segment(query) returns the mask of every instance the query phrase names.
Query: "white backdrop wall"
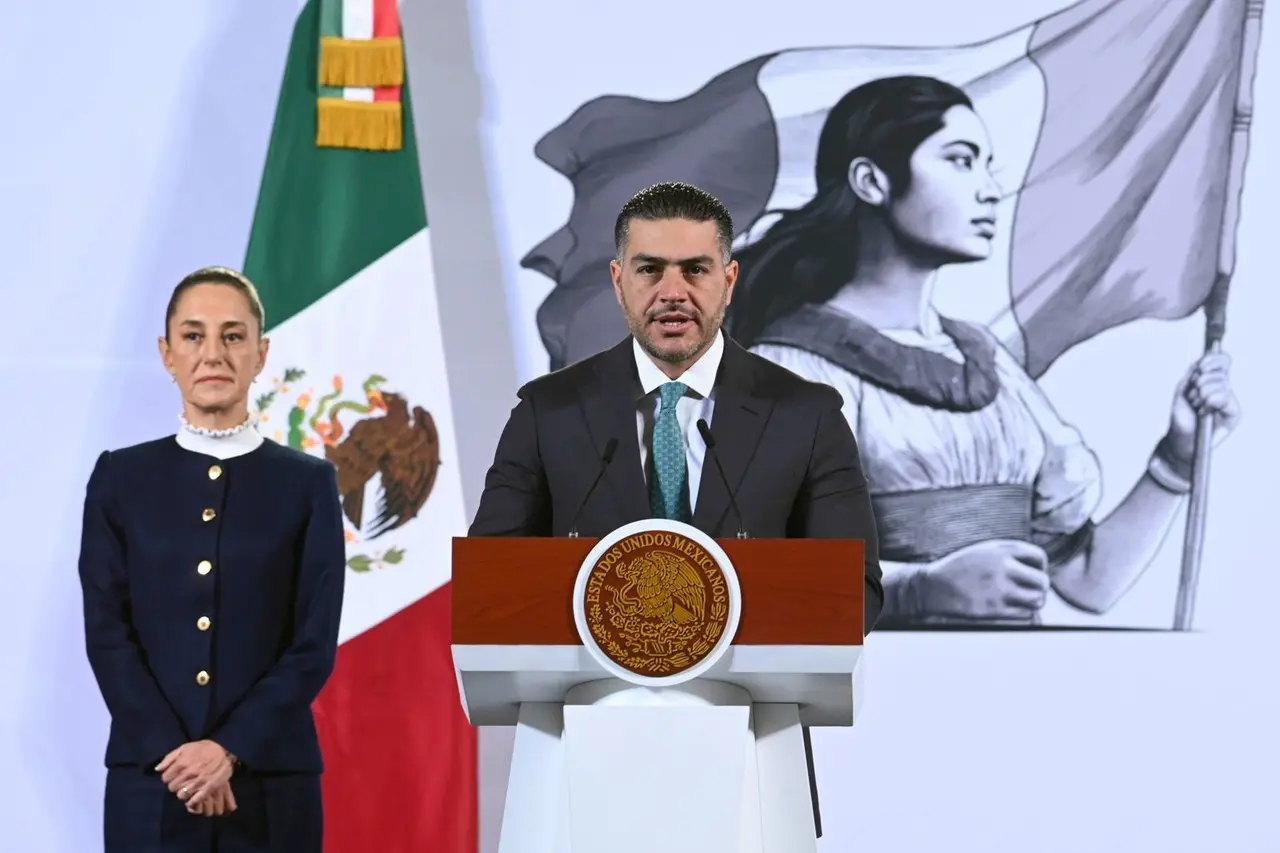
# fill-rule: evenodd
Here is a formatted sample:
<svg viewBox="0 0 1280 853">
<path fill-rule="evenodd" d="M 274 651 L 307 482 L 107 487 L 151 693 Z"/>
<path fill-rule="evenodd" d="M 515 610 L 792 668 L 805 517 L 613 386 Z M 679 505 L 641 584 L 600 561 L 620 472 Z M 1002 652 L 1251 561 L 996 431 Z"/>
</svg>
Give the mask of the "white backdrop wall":
<svg viewBox="0 0 1280 853">
<path fill-rule="evenodd" d="M 84 485 L 97 453 L 173 431 L 179 403 L 155 355 L 169 290 L 183 274 L 208 263 L 242 262 L 288 40 L 297 9 L 293 2 L 124 0 L 121 4 L 8 2 L 0 13 L 0 85 L 8 93 L 0 149 L 0 287 L 8 330 L 0 354 L 0 386 L 22 403 L 0 430 L 0 512 L 8 539 L 6 615 L 0 626 L 0 756 L 0 823 L 5 827 L 0 849 L 48 853 L 101 850 L 102 760 L 108 720 L 84 655 L 76 561 Z"/>
<path fill-rule="evenodd" d="M 17 404 L 0 432 L 0 515 L 8 532 L 9 609 L 0 629 L 0 806 L 4 848 L 38 853 L 100 850 L 101 758 L 107 719 L 84 658 L 74 561 L 84 480 L 97 452 L 172 430 L 177 404 L 153 353 L 164 300 L 176 278 L 199 265 L 241 261 L 296 2 L 292 0 L 127 0 L 114 4 L 9 3 L 0 32 L 0 80 L 13 121 L 0 136 L 0 285 L 8 319 L 0 380 Z M 1270 248 L 1280 180 L 1280 39 L 1275 26 L 1265 30 L 1255 90 L 1257 105 L 1228 341 L 1246 421 L 1214 459 L 1214 498 L 1195 634 L 884 635 L 872 638 L 871 701 L 857 729 L 815 736 L 830 851 L 1278 851 L 1280 835 L 1270 811 L 1280 764 L 1271 626 L 1280 583 L 1270 534 L 1278 462 L 1269 436 L 1277 419 L 1273 321 L 1280 306 Z M 687 95 L 724 67 L 708 46 L 729 44 L 739 57 L 809 44 L 963 42 L 987 36 L 997 14 L 1019 25 L 1061 4 L 959 4 L 906 0 L 885 7 L 793 0 L 782 17 L 774 3 L 519 4 L 455 0 L 406 0 L 403 4 L 433 238 L 464 478 L 471 510 L 516 385 L 547 367 L 531 318 L 550 282 L 518 267 L 519 257 L 563 222 L 572 198 L 567 182 L 532 158 L 532 144 L 579 103 L 643 71 L 648 98 Z M 1183 369 L 1201 334 L 1196 319 L 1173 325 L 1134 324 L 1074 351 L 1045 384 L 1124 482 L 1137 472 L 1167 409 L 1170 379 Z M 482 736 L 482 847 L 495 851 L 508 732 Z"/>
</svg>

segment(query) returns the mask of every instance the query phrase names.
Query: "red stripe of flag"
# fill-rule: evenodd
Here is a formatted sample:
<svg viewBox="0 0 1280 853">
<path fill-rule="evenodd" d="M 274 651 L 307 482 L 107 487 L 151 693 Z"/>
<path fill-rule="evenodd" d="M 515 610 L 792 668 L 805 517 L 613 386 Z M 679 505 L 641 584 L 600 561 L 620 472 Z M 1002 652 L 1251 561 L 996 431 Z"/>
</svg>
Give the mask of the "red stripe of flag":
<svg viewBox="0 0 1280 853">
<path fill-rule="evenodd" d="M 338 647 L 336 669 L 314 706 L 326 771 L 322 779 L 325 813 L 324 853 L 475 853 L 478 849 L 478 801 L 476 735 L 461 706 L 451 650 L 451 586 L 447 584 Z"/>
<path fill-rule="evenodd" d="M 401 29 L 398 11 L 398 0 L 373 0 L 373 38 L 392 38 L 401 36 Z M 401 86 L 374 88 L 374 101 L 381 101 L 398 102 L 401 98 Z"/>
</svg>

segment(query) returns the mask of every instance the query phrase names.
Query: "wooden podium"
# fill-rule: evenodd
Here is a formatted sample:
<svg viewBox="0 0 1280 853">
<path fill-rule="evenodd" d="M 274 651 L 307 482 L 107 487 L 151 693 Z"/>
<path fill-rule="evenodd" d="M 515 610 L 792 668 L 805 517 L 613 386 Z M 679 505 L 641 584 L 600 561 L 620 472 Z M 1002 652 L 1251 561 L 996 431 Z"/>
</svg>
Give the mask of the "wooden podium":
<svg viewBox="0 0 1280 853">
<path fill-rule="evenodd" d="M 623 527 L 601 540 L 570 538 L 455 538 L 452 545 L 453 653 L 463 704 L 473 726 L 517 726 L 499 853 L 803 853 L 816 853 L 817 844 L 803 726 L 852 726 L 861 701 L 864 545 L 858 540 L 712 540 L 693 527 L 651 519 Z M 648 531 L 673 531 L 720 555 L 734 607 L 719 645 L 702 659 L 698 675 L 636 676 L 608 655 L 607 622 L 589 602 L 598 604 L 602 567 Z M 633 604 L 651 585 L 611 590 Z M 698 549 L 683 539 L 688 554 Z"/>
</svg>

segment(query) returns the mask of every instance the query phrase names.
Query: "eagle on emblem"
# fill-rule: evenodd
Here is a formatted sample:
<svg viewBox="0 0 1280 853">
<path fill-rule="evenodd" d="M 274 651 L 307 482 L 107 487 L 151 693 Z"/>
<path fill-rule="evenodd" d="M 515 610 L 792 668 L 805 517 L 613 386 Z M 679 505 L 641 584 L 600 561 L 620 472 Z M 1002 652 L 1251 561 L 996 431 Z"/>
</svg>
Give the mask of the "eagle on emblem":
<svg viewBox="0 0 1280 853">
<path fill-rule="evenodd" d="M 625 611 L 647 618 L 655 618 L 665 623 L 686 624 L 703 619 L 705 611 L 705 586 L 703 580 L 686 559 L 670 551 L 653 550 L 634 559 L 618 570 L 619 576 L 628 582 L 617 592 L 617 600 Z"/>
<path fill-rule="evenodd" d="M 385 414 L 360 420 L 351 426 L 345 439 L 325 447 L 326 458 L 337 467 L 337 480 L 344 513 L 357 530 L 364 530 L 367 538 L 372 539 L 404 525 L 416 517 L 431 493 L 440 463 L 439 435 L 433 417 L 421 406 L 410 406 L 406 398 L 396 393 L 378 391 L 371 397 Z M 377 511 L 368 528 L 364 526 L 364 489 L 376 473 L 381 478 Z"/>
</svg>

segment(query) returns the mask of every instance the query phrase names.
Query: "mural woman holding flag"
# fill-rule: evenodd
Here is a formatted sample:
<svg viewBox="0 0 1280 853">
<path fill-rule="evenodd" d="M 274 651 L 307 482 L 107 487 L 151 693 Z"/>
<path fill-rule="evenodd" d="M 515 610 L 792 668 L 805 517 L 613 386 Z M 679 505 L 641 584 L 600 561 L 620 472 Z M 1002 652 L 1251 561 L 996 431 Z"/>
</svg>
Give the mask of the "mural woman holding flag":
<svg viewBox="0 0 1280 853">
<path fill-rule="evenodd" d="M 742 270 L 728 322 L 739 343 L 805 377 L 837 387 L 861 450 L 876 509 L 887 598 L 880 626 L 893 628 L 953 625 L 1037 624 L 1049 589 L 1082 612 L 1103 613 L 1135 583 L 1157 553 L 1189 491 L 1197 416 L 1213 414 L 1215 443 L 1230 433 L 1240 418 L 1224 354 L 1210 353 L 1193 364 L 1175 390 L 1168 430 L 1156 444 L 1146 471 L 1110 514 L 1094 521 L 1102 490 L 1100 465 L 1081 435 L 1063 420 L 1020 362 L 983 327 L 941 316 L 932 307 L 933 283 L 941 266 L 985 260 L 991 252 L 1000 190 L 991 174 L 991 143 L 969 97 L 957 87 L 926 76 L 876 79 L 849 92 L 831 109 L 819 139 L 815 169 L 817 192 L 804 206 L 786 212 L 757 240 L 736 254 Z"/>
</svg>

